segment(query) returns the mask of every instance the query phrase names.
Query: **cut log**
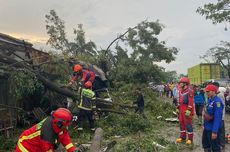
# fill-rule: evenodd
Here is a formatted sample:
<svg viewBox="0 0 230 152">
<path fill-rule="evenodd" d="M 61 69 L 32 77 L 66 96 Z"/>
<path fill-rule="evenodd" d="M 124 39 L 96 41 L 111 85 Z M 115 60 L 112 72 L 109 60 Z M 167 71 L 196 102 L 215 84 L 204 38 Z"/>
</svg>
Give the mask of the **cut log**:
<svg viewBox="0 0 230 152">
<path fill-rule="evenodd" d="M 90 152 L 100 152 L 101 144 L 102 139 L 103 131 L 101 128 L 97 128 L 94 135 L 93 140 L 92 138 L 92 143 L 90 147 Z"/>
</svg>

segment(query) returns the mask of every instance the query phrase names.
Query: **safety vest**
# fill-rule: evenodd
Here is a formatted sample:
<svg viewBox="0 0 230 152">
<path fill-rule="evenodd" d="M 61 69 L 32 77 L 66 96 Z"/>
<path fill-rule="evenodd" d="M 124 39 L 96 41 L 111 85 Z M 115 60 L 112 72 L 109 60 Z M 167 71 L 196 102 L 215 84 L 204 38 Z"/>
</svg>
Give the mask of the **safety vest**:
<svg viewBox="0 0 230 152">
<path fill-rule="evenodd" d="M 93 97 L 94 99 L 95 94 L 92 90 L 88 89 L 82 89 L 81 93 L 81 97 L 79 106 L 77 106 L 81 109 L 88 110 L 92 110 L 92 109 L 94 106 L 92 102 Z"/>
</svg>

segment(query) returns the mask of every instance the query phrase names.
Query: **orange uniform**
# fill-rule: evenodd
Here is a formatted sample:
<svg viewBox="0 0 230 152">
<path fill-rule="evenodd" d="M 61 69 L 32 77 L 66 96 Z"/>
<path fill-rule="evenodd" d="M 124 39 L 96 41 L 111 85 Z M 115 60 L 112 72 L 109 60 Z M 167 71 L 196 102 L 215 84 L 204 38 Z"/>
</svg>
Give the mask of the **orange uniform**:
<svg viewBox="0 0 230 152">
<path fill-rule="evenodd" d="M 194 93 L 193 89 L 189 86 L 187 86 L 179 91 L 179 103 L 178 107 L 179 111 L 179 115 L 180 131 L 180 139 L 181 137 L 184 141 L 186 138 L 186 129 L 188 134 L 188 139 L 192 141 L 193 139 L 193 133 L 192 122 L 192 118 L 194 114 Z M 189 116 L 186 116 L 185 114 L 188 109 L 191 112 Z"/>
</svg>

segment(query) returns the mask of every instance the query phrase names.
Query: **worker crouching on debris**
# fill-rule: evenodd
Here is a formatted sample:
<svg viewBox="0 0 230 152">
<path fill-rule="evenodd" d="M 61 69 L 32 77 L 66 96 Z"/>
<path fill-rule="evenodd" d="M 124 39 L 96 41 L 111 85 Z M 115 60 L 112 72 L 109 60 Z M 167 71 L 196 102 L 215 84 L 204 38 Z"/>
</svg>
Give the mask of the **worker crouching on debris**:
<svg viewBox="0 0 230 152">
<path fill-rule="evenodd" d="M 80 103 L 78 106 L 79 110 L 80 109 L 78 118 L 77 123 L 78 126 L 85 118 L 85 116 L 88 120 L 90 129 L 93 131 L 95 130 L 94 125 L 93 112 L 93 108 L 95 108 L 95 107 L 92 100 L 95 96 L 95 94 L 92 90 L 92 84 L 89 80 L 88 82 L 86 82 L 84 86 L 86 88 L 83 88 L 81 92 Z M 80 127 L 79 126 L 78 130 L 82 130 L 84 128 Z"/>
<path fill-rule="evenodd" d="M 71 113 L 68 109 L 62 108 L 60 108 L 53 112 L 51 116 L 49 116 L 37 124 L 30 128 L 24 131 L 20 136 L 16 147 L 15 152 L 53 152 L 56 146 L 57 142 L 61 143 L 66 149 L 69 152 L 80 150 L 79 148 L 76 149 L 74 145 L 72 143 L 69 135 L 67 131 L 67 126 L 71 125 L 72 117 Z"/>
<path fill-rule="evenodd" d="M 70 86 L 76 81 L 79 79 L 80 79 L 80 83 L 81 87 L 84 86 L 85 83 L 89 81 L 90 83 L 91 81 L 92 85 L 95 79 L 95 73 L 92 71 L 86 70 L 88 69 L 83 69 L 81 65 L 77 64 L 73 66 L 73 72 L 74 72 L 68 85 Z"/>
<path fill-rule="evenodd" d="M 188 78 L 186 77 L 182 77 L 179 82 L 180 87 L 181 87 L 179 91 L 179 100 L 177 108 L 178 115 L 180 127 L 180 136 L 176 141 L 177 143 L 181 143 L 181 142 L 185 141 L 187 142 L 185 143 L 189 145 L 192 144 L 193 140 L 193 131 L 192 122 L 192 118 L 194 114 L 194 92 L 191 86 L 189 86 L 190 82 Z M 188 139 L 186 140 L 186 135 L 188 134 Z M 187 130 L 187 134 L 186 133 Z"/>
<path fill-rule="evenodd" d="M 222 101 L 221 100 L 216 94 L 218 90 L 216 86 L 212 84 L 208 84 L 205 89 L 208 99 L 207 105 L 206 105 L 203 117 L 204 117 L 204 128 L 202 138 L 202 144 L 205 152 L 211 152 L 211 151 L 215 152 L 219 152 L 221 151 L 220 146 L 220 132 L 222 125 L 223 105 Z"/>
</svg>

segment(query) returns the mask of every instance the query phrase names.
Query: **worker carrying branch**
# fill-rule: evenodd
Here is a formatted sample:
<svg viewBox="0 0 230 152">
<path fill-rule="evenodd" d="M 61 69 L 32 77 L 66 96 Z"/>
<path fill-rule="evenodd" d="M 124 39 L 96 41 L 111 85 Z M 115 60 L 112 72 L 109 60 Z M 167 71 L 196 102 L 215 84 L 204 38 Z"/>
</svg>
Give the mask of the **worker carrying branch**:
<svg viewBox="0 0 230 152">
<path fill-rule="evenodd" d="M 52 112 L 51 116 L 49 116 L 37 124 L 30 128 L 24 131 L 20 136 L 16 147 L 15 152 L 54 152 L 57 142 L 61 143 L 66 149 L 67 151 L 68 152 L 80 151 L 81 149 L 80 147 L 76 148 L 75 147 L 72 143 L 66 127 L 70 125 L 72 120 L 72 116 L 71 112 L 67 109 L 63 108 L 58 108 L 56 111 Z"/>
</svg>

